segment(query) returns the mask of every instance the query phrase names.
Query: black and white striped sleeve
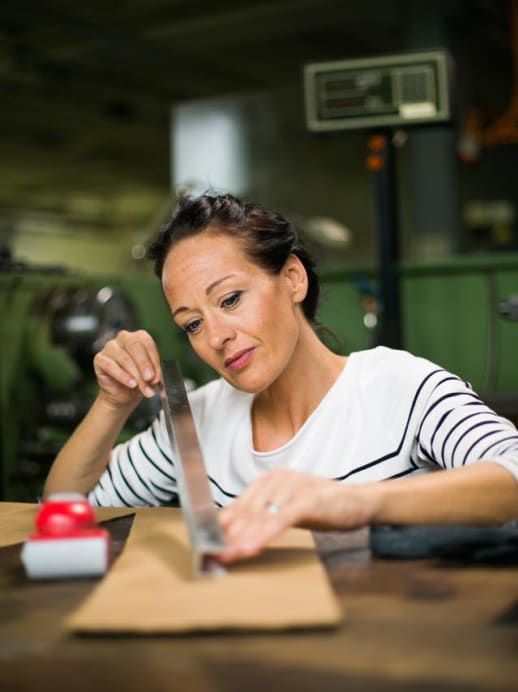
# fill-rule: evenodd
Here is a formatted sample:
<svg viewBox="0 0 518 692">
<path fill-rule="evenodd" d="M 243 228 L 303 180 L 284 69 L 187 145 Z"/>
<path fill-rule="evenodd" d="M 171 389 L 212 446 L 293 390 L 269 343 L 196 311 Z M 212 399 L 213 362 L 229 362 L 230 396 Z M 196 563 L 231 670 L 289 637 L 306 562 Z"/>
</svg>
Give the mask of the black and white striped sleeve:
<svg viewBox="0 0 518 692">
<path fill-rule="evenodd" d="M 149 428 L 124 443 L 117 445 L 112 451 L 107 468 L 94 488 L 89 495 L 89 499 L 94 506 L 125 506 L 134 507 L 157 506 L 168 503 L 177 496 L 177 488 L 175 467 L 166 439 L 164 439 L 161 418 L 157 417 Z"/>
<path fill-rule="evenodd" d="M 509 470 L 518 481 L 518 431 L 511 422 L 497 414 L 486 405 L 469 386 L 457 377 L 445 371 L 441 370 L 434 373 L 431 392 L 423 411 L 416 436 L 417 454 L 419 460 L 426 464 L 435 463 L 444 468 L 460 468 L 481 460 L 494 461 Z"/>
</svg>

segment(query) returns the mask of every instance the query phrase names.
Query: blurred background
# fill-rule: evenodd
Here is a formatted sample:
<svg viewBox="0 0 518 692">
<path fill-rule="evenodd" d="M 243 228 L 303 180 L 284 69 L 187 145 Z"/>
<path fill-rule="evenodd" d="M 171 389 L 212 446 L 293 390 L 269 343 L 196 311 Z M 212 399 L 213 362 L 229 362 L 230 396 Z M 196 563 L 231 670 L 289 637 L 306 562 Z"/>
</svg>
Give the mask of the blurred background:
<svg viewBox="0 0 518 692">
<path fill-rule="evenodd" d="M 335 332 L 329 345 L 344 353 L 382 343 L 396 344 L 436 361 L 467 379 L 501 414 L 518 419 L 518 8 L 516 0 L 440 0 L 418 3 L 407 0 L 219 0 L 93 0 L 85 5 L 58 0 L 17 0 L 0 8 L 0 368 L 0 499 L 35 501 L 53 457 L 92 402 L 96 390 L 91 363 L 94 354 L 119 328 L 145 328 L 155 337 L 164 357 L 179 358 L 186 376 L 198 385 L 213 375 L 198 362 L 173 324 L 145 254 L 148 243 L 171 214 L 179 192 L 228 191 L 279 209 L 295 221 L 319 263 L 324 289 L 320 320 Z M 436 50 L 447 59 L 447 115 L 436 119 L 425 101 L 429 118 L 400 119 L 380 127 L 367 118 L 353 125 L 331 119 L 329 128 L 312 128 L 308 113 L 313 106 L 306 66 L 402 55 L 411 56 Z M 129 420 L 123 436 L 142 429 L 157 412 L 156 401 L 144 403 Z M 380 95 L 371 93 L 361 104 L 364 114 L 378 107 Z M 372 135 L 382 135 L 381 153 Z M 384 322 L 393 328 L 388 335 L 379 326 Z"/>
</svg>

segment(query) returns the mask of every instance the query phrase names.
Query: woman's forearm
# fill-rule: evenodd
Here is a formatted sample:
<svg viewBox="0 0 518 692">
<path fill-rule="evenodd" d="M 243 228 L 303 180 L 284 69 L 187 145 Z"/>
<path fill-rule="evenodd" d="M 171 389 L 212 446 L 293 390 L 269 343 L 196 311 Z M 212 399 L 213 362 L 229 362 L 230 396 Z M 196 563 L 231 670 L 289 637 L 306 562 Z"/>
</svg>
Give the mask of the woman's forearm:
<svg viewBox="0 0 518 692">
<path fill-rule="evenodd" d="M 93 488 L 107 466 L 111 450 L 134 405 L 118 408 L 111 405 L 99 395 L 85 417 L 64 446 L 54 461 L 46 481 L 44 489 L 44 496 L 57 492 L 80 492 L 86 494 Z"/>
<path fill-rule="evenodd" d="M 465 468 L 424 474 L 411 478 L 382 482 L 364 487 L 372 507 L 370 523 L 375 524 L 455 524 L 497 524 L 518 517 L 518 483 L 509 471 L 495 463 L 482 461 Z"/>
</svg>

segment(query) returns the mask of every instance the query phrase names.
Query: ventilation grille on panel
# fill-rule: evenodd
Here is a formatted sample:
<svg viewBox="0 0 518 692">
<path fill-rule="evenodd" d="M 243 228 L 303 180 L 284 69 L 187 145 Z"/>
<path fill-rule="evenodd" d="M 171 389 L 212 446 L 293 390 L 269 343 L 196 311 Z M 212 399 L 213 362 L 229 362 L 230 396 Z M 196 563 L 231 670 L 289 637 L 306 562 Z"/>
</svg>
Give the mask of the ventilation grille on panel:
<svg viewBox="0 0 518 692">
<path fill-rule="evenodd" d="M 434 78 L 433 71 L 428 67 L 424 67 L 408 68 L 394 71 L 393 80 L 394 92 L 394 96 L 397 103 L 416 103 L 430 101 L 435 102 L 434 85 Z"/>
</svg>

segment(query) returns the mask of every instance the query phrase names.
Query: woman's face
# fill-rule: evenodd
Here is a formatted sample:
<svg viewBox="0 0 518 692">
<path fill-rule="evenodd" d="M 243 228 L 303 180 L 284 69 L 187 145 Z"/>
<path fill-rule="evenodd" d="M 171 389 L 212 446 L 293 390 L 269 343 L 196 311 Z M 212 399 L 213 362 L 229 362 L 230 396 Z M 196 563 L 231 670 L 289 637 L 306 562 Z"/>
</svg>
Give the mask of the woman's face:
<svg viewBox="0 0 518 692">
<path fill-rule="evenodd" d="M 247 256 L 240 241 L 226 234 L 206 231 L 182 240 L 171 249 L 165 261 L 162 278 L 165 295 L 175 321 L 188 335 L 191 345 L 199 356 L 230 383 L 241 390 L 256 393 L 264 390 L 280 376 L 286 367 L 297 345 L 301 323 L 304 318 L 300 304 L 306 295 L 307 287 L 306 272 L 298 259 L 291 255 L 279 276 L 272 276 L 252 262 Z"/>
</svg>

